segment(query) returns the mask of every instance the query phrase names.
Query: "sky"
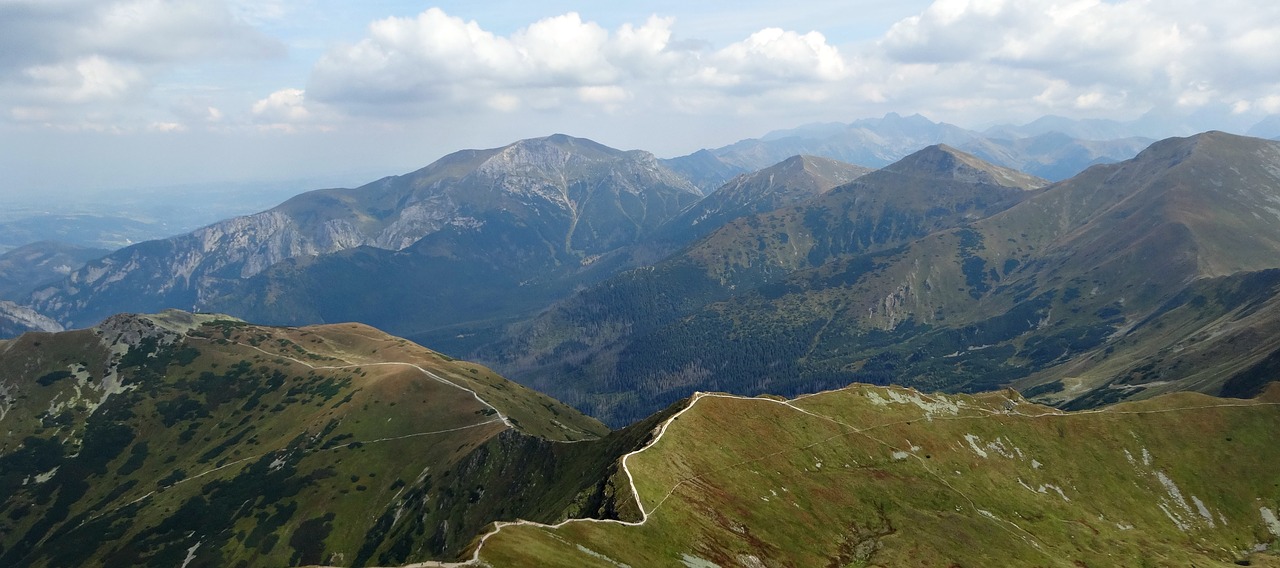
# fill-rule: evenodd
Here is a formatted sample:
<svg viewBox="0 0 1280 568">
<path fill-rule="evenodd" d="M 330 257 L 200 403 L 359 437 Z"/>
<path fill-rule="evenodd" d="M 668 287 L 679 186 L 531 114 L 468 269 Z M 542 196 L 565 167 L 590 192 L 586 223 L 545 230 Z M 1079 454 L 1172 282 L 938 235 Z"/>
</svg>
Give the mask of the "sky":
<svg viewBox="0 0 1280 568">
<path fill-rule="evenodd" d="M 516 140 L 562 132 L 625 149 L 644 149 L 668 158 L 811 122 L 847 122 L 897 111 L 972 128 L 1024 122 L 1046 115 L 1128 121 L 1153 115 L 1185 128 L 1240 130 L 1280 111 L 1280 4 L 1272 0 L 914 0 L 636 2 L 530 1 L 415 2 L 388 0 L 0 0 L 0 200 L 70 191 L 285 179 L 374 179 L 417 169 L 456 149 L 498 147 Z"/>
</svg>

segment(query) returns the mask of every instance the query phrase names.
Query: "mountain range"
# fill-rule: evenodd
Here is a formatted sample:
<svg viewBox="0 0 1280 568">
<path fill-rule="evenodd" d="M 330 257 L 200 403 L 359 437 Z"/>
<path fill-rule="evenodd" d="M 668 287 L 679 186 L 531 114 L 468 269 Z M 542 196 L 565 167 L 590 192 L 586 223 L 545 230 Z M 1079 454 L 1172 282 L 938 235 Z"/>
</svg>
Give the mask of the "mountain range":
<svg viewBox="0 0 1280 568">
<path fill-rule="evenodd" d="M 707 189 L 717 186 L 731 175 L 761 169 L 795 155 L 810 155 L 829 158 L 873 168 L 883 167 L 929 145 L 943 144 L 955 147 L 991 163 L 1057 181 L 1071 176 L 1092 165 L 1114 162 L 1130 158 L 1151 143 L 1152 139 L 1129 134 L 1119 126 L 1107 129 L 1088 122 L 1045 119 L 1020 127 L 994 127 L 982 133 L 945 123 L 936 123 L 920 115 L 901 116 L 895 112 L 881 118 L 858 120 L 848 124 L 824 123 L 771 132 L 760 138 L 743 140 L 733 144 L 665 161 L 669 166 Z"/>
<path fill-rule="evenodd" d="M 298 262 L 360 262 L 368 255 L 409 266 L 391 269 L 382 283 L 395 285 L 399 270 L 423 270 L 435 278 L 448 277 L 459 268 L 502 278 L 491 287 L 505 289 L 535 277 L 553 281 L 556 273 L 582 270 L 600 257 L 634 241 L 700 198 L 696 188 L 658 163 L 650 153 L 616 151 L 590 141 L 559 135 L 488 150 L 469 150 L 452 154 L 419 171 L 378 181 L 356 189 L 319 190 L 302 194 L 266 212 L 221 222 L 185 235 L 128 247 L 84 266 L 61 285 L 38 290 L 30 296 L 34 308 L 74 327 L 90 325 L 116 312 L 155 311 L 170 307 L 239 308 L 253 302 L 258 321 L 274 322 L 298 318 L 336 322 L 348 318 L 328 312 L 328 308 L 343 310 L 351 296 L 344 294 L 336 303 L 302 296 L 308 292 L 323 294 L 338 282 L 325 279 L 320 290 L 308 290 L 304 281 L 282 296 L 272 289 L 278 273 L 295 270 Z M 406 293 L 421 288 L 413 278 Z M 305 312 L 297 315 L 294 306 L 301 304 Z M 348 256 L 321 256 L 346 251 Z M 244 283 L 255 276 L 261 284 Z"/>
<path fill-rule="evenodd" d="M 615 427 L 642 419 L 699 389 L 792 396 L 858 381 L 954 391 L 981 391 L 1013 384 L 1050 404 L 1081 407 L 1187 389 L 1216 394 L 1256 395 L 1279 344 L 1238 339 L 1269 331 L 1271 269 L 1275 269 L 1276 146 L 1273 142 L 1213 132 L 1155 143 L 1131 160 L 1095 165 L 1059 183 L 986 161 L 949 143 L 928 146 L 875 171 L 826 158 L 799 155 L 733 178 L 708 195 L 673 162 L 562 135 L 521 141 L 498 149 L 460 151 L 418 171 L 352 189 L 319 190 L 300 195 L 269 211 L 218 223 L 192 233 L 120 249 L 34 291 L 24 303 L 66 327 L 85 327 L 117 313 L 192 307 L 274 326 L 358 320 L 449 353 L 485 362 L 520 383 L 545 391 Z M 803 128 L 700 153 L 701 159 L 751 155 L 804 140 L 879 136 L 903 146 L 938 136 L 973 144 L 963 129 L 891 114 L 883 119 Z M 1034 138 L 1003 145 L 986 138 L 986 147 L 1044 150 Z"/>
<path fill-rule="evenodd" d="M 626 272 L 565 300 L 474 354 L 512 377 L 561 398 L 612 424 L 624 424 L 699 389 L 795 395 L 853 382 L 906 384 L 929 390 L 983 391 L 1013 383 L 1043 400 L 1078 408 L 1179 390 L 1251 395 L 1264 385 L 1275 357 L 1272 310 L 1277 269 L 1275 203 L 1280 200 L 1280 144 L 1214 132 L 1155 144 L 1130 161 L 1091 168 L 1076 177 L 1044 187 L 949 148 L 936 146 L 800 205 L 734 221 L 702 241 L 653 266 Z"/>
</svg>

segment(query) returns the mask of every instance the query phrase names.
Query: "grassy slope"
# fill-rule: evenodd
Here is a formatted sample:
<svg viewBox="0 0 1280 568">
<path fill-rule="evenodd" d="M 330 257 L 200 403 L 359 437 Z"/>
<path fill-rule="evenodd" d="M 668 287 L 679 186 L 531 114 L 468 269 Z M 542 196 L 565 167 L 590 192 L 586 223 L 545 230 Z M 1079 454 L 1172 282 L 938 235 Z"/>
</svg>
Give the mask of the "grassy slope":
<svg viewBox="0 0 1280 568">
<path fill-rule="evenodd" d="M 87 330 L 57 334 L 30 334 L 0 346 L 5 436 L 0 454 L 0 484 L 7 496 L 0 505 L 0 557 L 6 565 L 177 565 L 191 553 L 194 565 L 280 565 L 304 563 L 398 563 L 457 555 L 491 520 L 521 517 L 552 521 L 574 514 L 627 515 L 626 506 L 616 506 L 609 477 L 617 457 L 644 441 L 621 433 L 599 442 L 564 444 L 556 441 L 591 440 L 607 432 L 600 424 L 548 398 L 501 379 L 482 367 L 458 362 L 360 324 L 274 329 L 226 321 L 205 324 L 169 347 L 152 344 L 129 350 L 106 332 Z M 112 369 L 127 388 L 102 400 L 103 369 Z M 505 427 L 495 408 L 517 428 Z"/>
<path fill-rule="evenodd" d="M 704 396 L 672 423 L 659 443 L 628 460 L 650 520 L 640 527 L 574 521 L 559 528 L 508 527 L 486 542 L 479 557 L 493 566 L 619 566 L 700 565 L 698 559 L 719 565 L 872 566 L 929 565 L 992 566 L 1225 566 L 1246 558 L 1256 566 L 1280 566 L 1275 555 L 1252 552 L 1257 545 L 1280 541 L 1266 526 L 1260 509 L 1280 507 L 1280 476 L 1274 467 L 1280 452 L 1271 436 L 1280 424 L 1280 390 L 1274 388 L 1260 400 L 1225 400 L 1184 393 L 1092 412 L 1066 413 L 1028 403 L 1010 391 L 976 396 L 926 396 L 910 390 L 857 385 L 791 401 Z"/>
</svg>

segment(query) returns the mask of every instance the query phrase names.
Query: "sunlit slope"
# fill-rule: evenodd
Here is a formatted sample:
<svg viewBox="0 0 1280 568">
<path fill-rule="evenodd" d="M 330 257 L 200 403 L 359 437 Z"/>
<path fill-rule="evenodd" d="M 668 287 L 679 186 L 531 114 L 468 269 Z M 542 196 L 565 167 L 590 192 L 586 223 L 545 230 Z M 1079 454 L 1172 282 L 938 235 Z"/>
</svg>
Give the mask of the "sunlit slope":
<svg viewBox="0 0 1280 568">
<path fill-rule="evenodd" d="M 0 566 L 148 565 L 231 566 L 397 563 L 455 557 L 493 520 L 523 518 L 551 521 L 574 515 L 619 515 L 609 477 L 619 456 L 644 442 L 623 436 L 589 443 L 608 432 L 599 423 L 551 399 L 498 377 L 486 368 L 457 361 L 362 325 L 347 324 L 300 328 L 271 328 L 173 311 L 159 316 L 116 316 L 94 329 L 55 334 L 28 334 L 0 346 L 0 419 L 5 433 L 0 454 Z"/>
<path fill-rule="evenodd" d="M 1185 393 L 1088 412 L 1068 413 L 1029 403 L 1011 391 L 973 396 L 924 395 L 912 390 L 856 385 L 795 400 L 703 394 L 671 422 L 658 443 L 626 459 L 648 518 L 639 525 L 574 521 L 558 527 L 507 526 L 483 542 L 477 557 L 491 566 L 1179 566 L 1280 565 L 1280 559 L 1270 552 L 1280 540 L 1280 525 L 1273 516 L 1280 507 L 1280 449 L 1273 436 L 1280 424 L 1280 390 L 1256 400 L 1220 399 Z"/>
</svg>

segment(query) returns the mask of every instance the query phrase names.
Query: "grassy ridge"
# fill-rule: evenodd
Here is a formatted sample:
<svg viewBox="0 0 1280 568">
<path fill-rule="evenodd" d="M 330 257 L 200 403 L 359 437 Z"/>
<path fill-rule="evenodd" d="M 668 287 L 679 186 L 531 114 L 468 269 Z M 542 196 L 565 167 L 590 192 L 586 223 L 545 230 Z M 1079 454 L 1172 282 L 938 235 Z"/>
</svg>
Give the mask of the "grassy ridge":
<svg viewBox="0 0 1280 568">
<path fill-rule="evenodd" d="M 159 316 L 122 316 L 97 329 L 57 334 L 29 334 L 6 344 L 0 360 L 4 437 L 0 462 L 0 565 L 44 566 L 88 565 L 211 566 L 396 564 L 457 557 L 493 520 L 527 518 L 550 522 L 576 515 L 629 516 L 631 497 L 615 480 L 617 458 L 645 442 L 646 430 L 609 433 L 599 423 L 551 399 L 504 380 L 483 367 L 454 360 L 365 326 L 348 324 L 300 328 L 271 328 L 174 312 Z"/>
<path fill-rule="evenodd" d="M 928 396 L 904 389 L 855 386 L 793 401 L 704 396 L 674 421 L 658 444 L 628 460 L 650 519 L 641 527 L 575 521 L 560 528 L 508 527 L 484 544 L 480 558 L 494 566 L 742 565 L 853 566 L 945 565 L 978 566 L 1173 566 L 1280 565 L 1276 556 L 1255 549 L 1280 542 L 1261 513 L 1280 506 L 1280 480 L 1272 434 L 1280 423 L 1279 391 L 1257 401 L 1215 399 L 1193 394 L 1174 395 L 1094 412 L 1066 413 L 1028 403 L 1012 391 L 978 396 Z"/>
</svg>

